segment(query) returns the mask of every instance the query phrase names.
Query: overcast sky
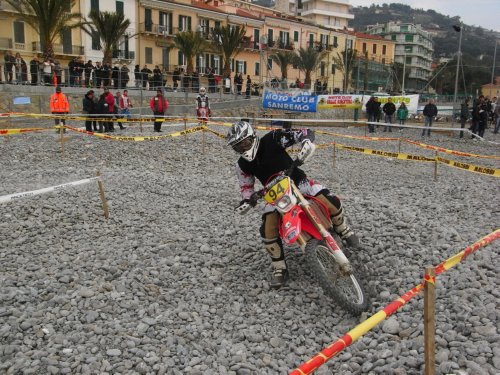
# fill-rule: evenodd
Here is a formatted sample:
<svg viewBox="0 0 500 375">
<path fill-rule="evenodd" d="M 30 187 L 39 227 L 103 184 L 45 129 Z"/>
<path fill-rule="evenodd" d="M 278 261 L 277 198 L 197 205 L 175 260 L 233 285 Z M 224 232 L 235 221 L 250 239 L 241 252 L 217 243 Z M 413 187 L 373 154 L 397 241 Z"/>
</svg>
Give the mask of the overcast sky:
<svg viewBox="0 0 500 375">
<path fill-rule="evenodd" d="M 414 8 L 432 9 L 440 13 L 450 16 L 459 16 L 465 24 L 481 26 L 487 29 L 492 29 L 500 32 L 500 0 L 401 0 L 397 1 L 383 0 L 349 0 L 350 4 L 354 6 L 369 6 L 374 3 L 380 5 L 384 3 L 400 3 L 408 5 Z"/>
</svg>

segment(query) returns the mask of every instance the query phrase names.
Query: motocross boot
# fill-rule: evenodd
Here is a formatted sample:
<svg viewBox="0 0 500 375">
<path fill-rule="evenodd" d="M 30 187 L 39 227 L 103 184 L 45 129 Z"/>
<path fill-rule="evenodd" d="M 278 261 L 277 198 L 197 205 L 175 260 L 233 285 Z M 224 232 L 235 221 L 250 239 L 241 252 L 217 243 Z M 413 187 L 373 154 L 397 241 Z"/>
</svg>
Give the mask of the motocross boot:
<svg viewBox="0 0 500 375">
<path fill-rule="evenodd" d="M 359 248 L 359 240 L 357 236 L 351 228 L 347 224 L 345 218 L 343 214 L 343 210 L 342 205 L 336 214 L 331 216 L 334 231 L 339 235 L 342 240 L 346 242 L 349 247 L 354 248 Z"/>
<path fill-rule="evenodd" d="M 270 283 L 270 287 L 274 289 L 278 289 L 285 285 L 288 278 L 288 272 L 286 264 L 284 257 L 284 253 L 281 241 L 279 238 L 270 240 L 264 239 L 264 246 L 266 250 L 271 256 L 273 271 L 271 277 Z"/>
</svg>

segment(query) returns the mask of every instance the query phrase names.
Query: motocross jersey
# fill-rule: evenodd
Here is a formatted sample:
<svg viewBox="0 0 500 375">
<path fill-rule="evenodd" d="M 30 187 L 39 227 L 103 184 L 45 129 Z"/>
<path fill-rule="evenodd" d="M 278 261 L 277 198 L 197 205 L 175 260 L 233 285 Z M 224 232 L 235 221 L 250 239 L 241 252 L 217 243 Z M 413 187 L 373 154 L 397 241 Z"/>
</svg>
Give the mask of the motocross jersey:
<svg viewBox="0 0 500 375">
<path fill-rule="evenodd" d="M 198 95 L 196 99 L 197 107 L 197 109 L 202 108 L 210 108 L 208 96 L 204 95 L 203 96 L 199 95 Z"/>
<path fill-rule="evenodd" d="M 264 186 L 269 179 L 273 175 L 286 170 L 292 165 L 293 160 L 286 151 L 287 148 L 308 138 L 312 143 L 314 140 L 314 132 L 308 129 L 292 130 L 294 129 L 278 129 L 268 133 L 261 138 L 255 158 L 251 162 L 241 157 L 238 159 L 236 169 L 241 192 L 243 199 L 249 199 L 254 192 L 255 176 Z M 296 168 L 290 176 L 297 186 L 308 177 L 300 168 Z"/>
</svg>

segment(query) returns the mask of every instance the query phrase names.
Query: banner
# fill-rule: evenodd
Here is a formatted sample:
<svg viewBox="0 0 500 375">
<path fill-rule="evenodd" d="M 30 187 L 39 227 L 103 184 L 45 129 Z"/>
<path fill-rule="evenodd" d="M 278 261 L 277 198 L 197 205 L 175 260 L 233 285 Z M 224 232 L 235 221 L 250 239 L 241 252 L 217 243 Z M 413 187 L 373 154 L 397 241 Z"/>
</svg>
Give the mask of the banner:
<svg viewBox="0 0 500 375">
<path fill-rule="evenodd" d="M 263 95 L 263 109 L 273 109 L 290 111 L 301 112 L 316 112 L 317 100 L 317 96 L 312 96 L 310 92 L 298 90 L 273 90 L 265 89 Z"/>
<path fill-rule="evenodd" d="M 317 108 L 320 109 L 347 108 L 345 109 L 360 109 L 365 110 L 366 104 L 372 95 L 319 95 Z M 409 113 L 417 113 L 418 107 L 419 95 L 393 96 L 379 96 L 375 94 L 372 96 L 376 96 L 381 104 L 381 109 L 384 104 L 388 102 L 388 98 L 391 98 L 393 103 L 394 103 L 398 109 L 400 102 L 404 102 L 408 108 Z"/>
</svg>

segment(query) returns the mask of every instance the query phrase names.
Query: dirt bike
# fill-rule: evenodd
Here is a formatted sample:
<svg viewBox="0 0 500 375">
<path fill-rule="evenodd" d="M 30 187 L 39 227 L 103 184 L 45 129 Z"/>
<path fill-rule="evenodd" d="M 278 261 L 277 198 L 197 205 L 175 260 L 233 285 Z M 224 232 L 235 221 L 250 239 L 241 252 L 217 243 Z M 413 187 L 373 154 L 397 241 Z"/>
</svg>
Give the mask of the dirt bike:
<svg viewBox="0 0 500 375">
<path fill-rule="evenodd" d="M 342 242 L 339 236 L 332 230 L 332 224 L 327 207 L 315 197 L 302 195 L 290 176 L 296 166 L 302 164 L 296 159 L 288 170 L 272 176 L 263 189 L 254 193 L 251 199 L 252 205 L 262 198 L 269 204 L 276 208 L 280 215 L 279 234 L 284 243 L 290 245 L 295 243 L 299 244 L 321 288 L 346 310 L 356 316 L 369 309 L 367 294 L 352 265 L 342 250 Z"/>
</svg>

